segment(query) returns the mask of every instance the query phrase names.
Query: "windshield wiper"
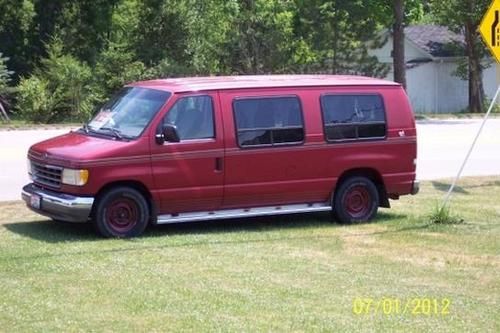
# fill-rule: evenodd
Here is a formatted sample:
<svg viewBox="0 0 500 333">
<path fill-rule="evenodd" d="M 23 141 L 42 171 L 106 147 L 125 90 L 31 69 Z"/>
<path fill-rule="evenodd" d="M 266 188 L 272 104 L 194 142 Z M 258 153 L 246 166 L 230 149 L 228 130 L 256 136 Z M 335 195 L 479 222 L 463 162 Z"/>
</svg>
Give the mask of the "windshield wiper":
<svg viewBox="0 0 500 333">
<path fill-rule="evenodd" d="M 120 131 L 115 128 L 109 127 L 102 127 L 98 129 L 100 130 L 104 130 L 109 132 L 113 134 L 114 137 L 119 139 L 122 140 L 124 139 L 124 137 Z"/>
<path fill-rule="evenodd" d="M 82 127 L 82 128 L 85 132 L 87 135 L 89 132 L 89 127 L 87 123 L 84 123 Z"/>
</svg>

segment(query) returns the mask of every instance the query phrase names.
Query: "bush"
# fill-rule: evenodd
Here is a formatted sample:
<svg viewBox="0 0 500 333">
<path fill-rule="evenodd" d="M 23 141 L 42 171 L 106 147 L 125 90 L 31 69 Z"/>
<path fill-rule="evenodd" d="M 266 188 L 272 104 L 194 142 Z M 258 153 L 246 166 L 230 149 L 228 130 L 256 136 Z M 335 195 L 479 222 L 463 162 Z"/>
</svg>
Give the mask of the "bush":
<svg viewBox="0 0 500 333">
<path fill-rule="evenodd" d="M 464 223 L 464 220 L 457 215 L 451 213 L 450 208 L 446 206 L 444 207 L 443 207 L 438 204 L 436 204 L 431 213 L 429 217 L 431 223 L 436 224 L 459 224 Z"/>
<path fill-rule="evenodd" d="M 88 118 L 92 110 L 91 93 L 89 85 L 92 76 L 90 68 L 70 55 L 63 54 L 61 41 L 54 39 L 48 47 L 48 58 L 42 59 L 40 67 L 36 68 L 32 77 L 22 79 L 18 87 L 18 103 L 17 107 L 20 114 L 27 120 L 38 122 L 50 123 L 67 120 L 82 120 Z"/>
<path fill-rule="evenodd" d="M 57 99 L 49 90 L 49 84 L 47 80 L 39 78 L 35 74 L 29 78 L 22 78 L 18 86 L 18 96 L 17 107 L 20 114 L 25 118 L 38 123 L 44 123 L 51 122 L 49 121 L 55 117 L 54 113 L 57 108 Z"/>
</svg>

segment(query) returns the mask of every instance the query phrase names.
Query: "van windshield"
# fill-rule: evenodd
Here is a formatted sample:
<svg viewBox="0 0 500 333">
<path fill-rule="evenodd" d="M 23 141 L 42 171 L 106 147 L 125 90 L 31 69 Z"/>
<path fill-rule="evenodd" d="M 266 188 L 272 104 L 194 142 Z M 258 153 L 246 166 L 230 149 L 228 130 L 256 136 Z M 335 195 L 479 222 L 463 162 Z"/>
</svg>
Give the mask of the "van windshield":
<svg viewBox="0 0 500 333">
<path fill-rule="evenodd" d="M 88 124 L 84 126 L 83 130 L 87 133 L 91 132 L 120 139 L 130 139 L 137 138 L 144 130 L 156 114 L 165 103 L 171 94 L 168 92 L 151 89 L 135 87 L 126 87 L 121 90 L 106 103 L 103 106 Z"/>
</svg>

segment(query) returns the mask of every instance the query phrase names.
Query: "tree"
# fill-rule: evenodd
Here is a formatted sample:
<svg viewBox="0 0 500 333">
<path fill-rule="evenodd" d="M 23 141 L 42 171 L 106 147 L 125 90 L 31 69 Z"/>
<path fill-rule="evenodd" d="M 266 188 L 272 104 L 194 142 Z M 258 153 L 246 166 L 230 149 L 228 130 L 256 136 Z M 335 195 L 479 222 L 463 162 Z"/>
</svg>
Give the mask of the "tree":
<svg viewBox="0 0 500 333">
<path fill-rule="evenodd" d="M 376 58 L 369 56 L 367 50 L 368 44 L 376 38 L 376 34 L 388 21 L 390 8 L 385 2 L 356 0 L 351 1 L 297 0 L 297 13 L 295 22 L 296 35 L 295 39 L 302 40 L 307 46 L 309 58 L 315 61 L 308 61 L 308 65 L 303 67 L 305 72 L 341 74 L 359 74 L 382 77 L 388 72 L 387 66 L 378 62 Z"/>
<path fill-rule="evenodd" d="M 239 7 L 237 1 L 213 0 L 214 1 L 192 0 L 186 0 L 186 5 L 183 9 L 185 19 L 188 33 L 186 40 L 186 57 L 189 59 L 186 65 L 191 68 L 192 72 L 196 74 L 227 74 L 231 73 L 231 58 L 233 51 L 230 46 L 233 34 L 237 25 L 235 18 L 238 12 Z"/>
<path fill-rule="evenodd" d="M 404 15 L 405 9 L 404 4 L 404 0 L 393 0 L 394 21 L 393 28 L 393 53 L 394 75 L 394 81 L 398 82 L 406 89 L 405 46 L 404 37 Z"/>
<path fill-rule="evenodd" d="M 188 34 L 188 29 L 183 14 L 182 7 L 185 1 L 177 0 L 168 1 L 162 0 L 143 0 L 138 6 L 137 13 L 139 23 L 134 32 L 133 42 L 134 50 L 140 60 L 149 67 L 155 66 L 161 61 L 165 59 L 173 60 L 182 63 L 186 62 L 186 41 Z"/>
<path fill-rule="evenodd" d="M 70 50 L 75 57 L 90 64 L 94 64 L 99 53 L 106 45 L 106 41 L 109 37 L 113 11 L 120 0 L 33 0 L 35 5 L 34 30 L 38 33 L 33 33 L 31 42 L 39 58 L 46 56 L 46 51 L 45 47 L 50 41 L 53 36 L 57 35 L 62 41 L 66 49 Z"/>
<path fill-rule="evenodd" d="M 7 95 L 10 93 L 9 88 L 10 76 L 14 73 L 11 71 L 9 71 L 6 65 L 8 58 L 4 57 L 0 51 L 0 118 L 1 118 L 7 121 L 11 121 L 10 120 L 6 111 L 7 103 Z"/>
<path fill-rule="evenodd" d="M 235 27 L 231 32 L 228 48 L 230 52 L 231 61 L 230 66 L 233 72 L 244 74 L 280 73 L 289 70 L 290 60 L 292 56 L 294 43 L 293 22 L 295 7 L 292 1 L 272 0 L 239 0 L 236 15 L 232 18 L 232 22 Z"/>
<path fill-rule="evenodd" d="M 33 21 L 35 14 L 33 2 L 29 0 L 2 0 L 0 3 L 0 50 L 9 58 L 8 63 L 8 67 L 14 71 L 18 75 L 26 74 L 33 69 L 33 64 L 36 58 L 36 54 L 33 54 L 29 41 L 33 32 Z M 13 77 L 16 82 L 17 77 Z"/>
<path fill-rule="evenodd" d="M 97 101 L 103 101 L 106 97 L 115 92 L 125 84 L 145 78 L 147 76 L 146 67 L 143 63 L 137 60 L 134 53 L 128 48 L 126 44 L 120 44 L 111 42 L 106 49 L 102 51 L 98 58 L 97 63 L 94 69 L 94 79 L 93 81 L 94 87 L 93 91 L 96 95 Z"/>
<path fill-rule="evenodd" d="M 489 0 L 450 0 L 444 1 L 434 0 L 431 7 L 439 23 L 446 25 L 451 30 L 464 35 L 466 54 L 466 62 L 458 66 L 458 73 L 463 78 L 468 80 L 469 90 L 469 111 L 474 113 L 483 112 L 484 90 L 482 80 L 482 73 L 485 66 L 484 60 L 488 54 L 487 50 L 477 30 L 482 17 L 486 11 L 490 2 Z M 460 69 L 467 68 L 464 70 Z"/>
</svg>

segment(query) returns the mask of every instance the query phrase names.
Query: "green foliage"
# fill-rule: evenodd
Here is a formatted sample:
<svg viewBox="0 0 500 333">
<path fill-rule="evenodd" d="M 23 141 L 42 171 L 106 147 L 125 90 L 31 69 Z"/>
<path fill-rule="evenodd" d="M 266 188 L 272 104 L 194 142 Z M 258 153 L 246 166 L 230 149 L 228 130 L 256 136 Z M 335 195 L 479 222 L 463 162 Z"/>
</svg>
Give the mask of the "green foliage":
<svg viewBox="0 0 500 333">
<path fill-rule="evenodd" d="M 147 77 L 152 78 L 162 78 L 177 77 L 181 77 L 189 75 L 194 75 L 196 74 L 192 68 L 186 65 L 181 64 L 166 58 L 161 61 L 155 66 L 149 69 L 147 73 Z"/>
<path fill-rule="evenodd" d="M 18 102 L 17 107 L 20 114 L 25 118 L 38 123 L 44 123 L 49 122 L 51 118 L 53 118 L 54 114 L 53 110 L 55 110 L 57 103 L 55 96 L 51 94 L 48 87 L 49 83 L 46 79 L 42 79 L 35 75 L 34 75 L 29 78 L 22 78 L 18 86 Z"/>
<path fill-rule="evenodd" d="M 121 44 L 110 43 L 107 48 L 100 55 L 97 61 L 94 72 L 94 91 L 99 95 L 101 100 L 105 98 L 125 84 L 142 79 L 147 77 L 146 67 L 142 62 L 135 60 L 135 56 L 133 52 L 127 49 L 127 45 Z"/>
<path fill-rule="evenodd" d="M 163 59 L 168 58 L 181 60 L 185 57 L 187 29 L 184 11 L 182 7 L 185 1 L 179 0 L 172 1 L 154 0 L 144 0 L 139 3 L 138 14 L 138 24 L 134 33 L 134 42 L 135 52 L 144 63 L 149 66 L 153 66 Z"/>
<path fill-rule="evenodd" d="M 314 56 L 315 61 L 309 61 L 306 66 L 301 66 L 301 72 L 313 72 L 343 74 L 359 74 L 384 77 L 389 69 L 384 65 L 377 62 L 376 58 L 369 56 L 367 52 L 368 42 L 376 39 L 378 29 L 389 25 L 391 21 L 391 7 L 380 1 L 351 1 L 347 2 L 333 1 L 312 0 L 310 1 L 297 1 L 297 13 L 295 21 L 295 28 Z"/>
<path fill-rule="evenodd" d="M 29 41 L 30 37 L 33 33 L 33 20 L 36 14 L 32 0 L 2 0 L 0 4 L 0 47 L 2 52 L 10 58 L 8 67 L 15 71 L 18 75 L 27 72 L 31 70 L 33 61 L 37 54 L 32 54 L 32 49 Z"/>
<path fill-rule="evenodd" d="M 239 7 L 237 1 L 201 1 L 191 0 L 185 2 L 186 4 L 182 10 L 184 14 L 188 33 L 186 37 L 186 51 L 184 56 L 187 60 L 184 67 L 178 60 L 170 59 L 162 59 L 163 64 L 159 67 L 165 67 L 165 62 L 169 63 L 168 67 L 173 67 L 168 71 L 174 73 L 186 66 L 192 68 L 185 73 L 210 74 L 227 74 L 231 72 L 231 68 L 230 61 L 233 51 L 230 47 L 231 43 L 231 37 L 237 22 L 234 21 Z"/>
<path fill-rule="evenodd" d="M 94 0 L 1 0 L 0 5 L 0 36 L 2 52 L 10 58 L 7 66 L 16 72 L 13 78 L 15 85 L 22 79 L 23 98 L 21 102 L 26 103 L 28 92 L 36 90 L 54 98 L 54 102 L 35 103 L 39 109 L 49 108 L 43 112 L 32 111 L 33 114 L 44 114 L 49 121 L 67 117 L 83 117 L 97 104 L 126 83 L 149 78 L 195 75 L 216 75 L 266 73 L 322 73 L 355 74 L 384 77 L 389 68 L 368 55 L 369 41 L 376 40 L 379 31 L 391 26 L 393 14 L 391 1 L 365 0 L 340 1 L 335 0 Z M 407 22 L 419 21 L 428 11 L 427 0 L 406 0 Z M 59 42 L 59 48 L 55 54 L 54 35 Z"/>
<path fill-rule="evenodd" d="M 41 65 L 35 69 L 34 73 L 31 77 L 22 79 L 19 86 L 18 107 L 19 112 L 28 119 L 38 122 L 50 123 L 67 119 L 83 119 L 87 118 L 92 109 L 88 87 L 91 77 L 91 72 L 89 67 L 72 56 L 67 54 L 63 54 L 61 41 L 58 39 L 53 39 L 52 43 L 48 46 L 48 57 L 41 60 Z"/>
<path fill-rule="evenodd" d="M 231 51 L 229 66 L 232 72 L 243 74 L 274 73 L 288 72 L 292 70 L 290 60 L 293 56 L 294 42 L 294 31 L 293 22 L 296 9 L 295 4 L 289 1 L 269 0 L 258 0 L 254 1 L 240 1 L 232 21 L 236 28 L 230 31 L 228 44 Z"/>
</svg>

